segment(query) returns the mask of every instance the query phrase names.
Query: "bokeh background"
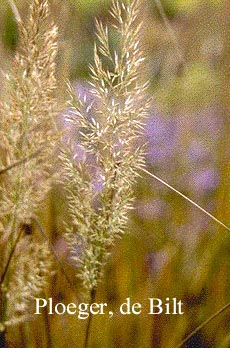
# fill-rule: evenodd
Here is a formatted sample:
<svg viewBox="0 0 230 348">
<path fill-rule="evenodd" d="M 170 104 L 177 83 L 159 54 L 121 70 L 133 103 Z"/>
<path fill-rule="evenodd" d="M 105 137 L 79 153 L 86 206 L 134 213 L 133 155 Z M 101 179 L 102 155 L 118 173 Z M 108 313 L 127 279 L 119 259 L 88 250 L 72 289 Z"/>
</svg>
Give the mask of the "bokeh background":
<svg viewBox="0 0 230 348">
<path fill-rule="evenodd" d="M 143 139 L 147 144 L 146 162 L 148 170 L 166 181 L 195 201 L 230 227 L 230 29 L 230 2 L 226 0 L 143 0 L 142 18 L 144 23 L 142 42 L 146 59 L 146 74 L 150 82 L 149 93 L 154 96 Z M 127 348 L 166 348 L 173 347 L 197 326 L 230 300 L 229 284 L 230 280 L 230 233 L 173 192 L 149 176 L 142 174 L 135 188 L 135 210 L 131 213 L 127 232 L 121 240 L 115 245 L 97 294 L 97 302 L 107 302 L 116 313 L 120 305 L 127 297 L 146 306 L 148 297 L 176 297 L 184 303 L 185 314 L 181 316 L 150 316 L 146 314 L 126 316 L 116 314 L 109 320 L 103 316 L 93 317 L 90 347 Z M 64 89 L 65 79 L 70 79 L 79 93 L 88 93 L 89 64 L 93 63 L 93 47 L 95 39 L 95 17 L 100 18 L 105 24 L 110 22 L 109 9 L 111 0 L 52 0 L 53 16 L 59 27 L 58 79 L 60 99 L 65 99 Z M 9 330 L 9 347 L 40 348 L 44 347 L 67 348 L 82 347 L 86 323 L 73 316 L 49 316 L 45 314 Z M 81 287 L 75 276 L 75 271 L 69 259 L 63 237 L 66 206 L 65 197 L 57 184 L 48 198 L 44 209 L 39 213 L 51 241 L 68 275 L 76 284 L 75 292 L 70 288 L 58 266 L 45 295 L 53 297 L 56 302 L 76 302 L 81 296 Z M 195 335 L 184 347 L 190 348 L 230 348 L 230 311 L 226 311 Z M 4 71 L 9 68 L 17 46 L 18 37 L 16 24 L 7 0 L 0 0 L 0 66 Z M 29 0 L 16 1 L 21 17 L 26 17 Z M 116 46 L 116 38 L 111 35 L 111 46 Z"/>
</svg>

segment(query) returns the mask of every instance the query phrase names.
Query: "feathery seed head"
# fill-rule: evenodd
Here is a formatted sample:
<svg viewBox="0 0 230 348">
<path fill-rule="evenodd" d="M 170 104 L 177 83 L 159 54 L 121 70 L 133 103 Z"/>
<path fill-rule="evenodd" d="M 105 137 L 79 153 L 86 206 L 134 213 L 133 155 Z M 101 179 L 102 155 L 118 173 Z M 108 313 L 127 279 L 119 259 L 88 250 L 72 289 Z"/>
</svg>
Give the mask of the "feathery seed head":
<svg viewBox="0 0 230 348">
<path fill-rule="evenodd" d="M 98 45 L 94 46 L 94 66 L 90 66 L 91 76 L 91 91 L 95 98 L 95 103 L 91 109 L 82 98 L 76 99 L 73 89 L 69 88 L 71 113 L 68 117 L 72 125 L 76 127 L 76 139 L 87 155 L 95 160 L 80 162 L 76 161 L 71 147 L 61 152 L 60 157 L 62 161 L 63 176 L 66 187 L 69 212 L 71 220 L 67 235 L 67 240 L 73 260 L 77 263 L 79 270 L 79 276 L 85 288 L 91 290 L 95 289 L 103 273 L 103 267 L 107 260 L 114 241 L 122 235 L 127 224 L 127 217 L 133 201 L 133 187 L 138 175 L 138 170 L 143 164 L 143 149 L 138 144 L 139 135 L 142 131 L 144 120 L 148 110 L 149 102 L 146 98 L 146 93 L 147 84 L 141 81 L 143 59 L 140 44 L 140 33 L 141 25 L 137 23 L 140 1 L 136 0 L 124 4 L 114 0 L 112 6 L 111 13 L 115 20 L 115 28 L 120 37 L 120 46 L 117 52 L 111 52 L 109 41 L 109 31 L 100 21 L 96 21 Z M 95 179 L 92 173 L 99 173 L 101 190 L 94 191 Z M 104 57 L 109 63 L 109 68 L 105 67 Z M 74 139 L 72 139 L 72 149 L 74 148 Z"/>
<path fill-rule="evenodd" d="M 49 18 L 48 2 L 44 0 L 36 0 L 31 4 L 29 19 L 25 25 L 21 20 L 18 24 L 20 39 L 18 51 L 15 57 L 13 67 L 8 76 L 6 95 L 0 106 L 0 126 L 6 149 L 0 155 L 0 166 L 3 168 L 37 152 L 36 156 L 7 172 L 1 188 L 1 215 L 6 217 L 12 215 L 16 205 L 18 214 L 22 219 L 37 208 L 38 204 L 43 200 L 44 196 L 50 185 L 51 161 L 55 143 L 58 136 L 54 122 L 57 111 L 56 93 L 55 62 L 57 51 L 57 28 Z"/>
<path fill-rule="evenodd" d="M 0 188 L 0 220 L 2 225 L 3 233 L 0 237 L 2 242 L 6 244 L 1 257 L 0 270 L 2 286 L 0 290 L 0 302 L 6 304 L 0 314 L 0 320 L 3 326 L 12 325 L 26 318 L 31 299 L 44 289 L 50 269 L 50 255 L 46 245 L 36 243 L 32 238 L 26 239 L 22 237 L 24 232 L 30 238 L 30 227 L 27 223 L 45 197 L 46 192 L 50 189 L 52 173 L 52 161 L 55 143 L 58 137 L 55 125 L 55 117 L 57 113 L 55 67 L 55 60 L 57 52 L 57 29 L 49 17 L 49 8 L 47 0 L 34 0 L 30 6 L 29 19 L 26 24 L 18 19 L 18 25 L 20 41 L 18 51 L 14 59 L 13 66 L 10 73 L 6 75 L 6 90 L 4 98 L 0 105 L 0 135 L 4 142 L 0 141 L 0 163 L 0 169 L 6 169 L 1 177 Z"/>
</svg>

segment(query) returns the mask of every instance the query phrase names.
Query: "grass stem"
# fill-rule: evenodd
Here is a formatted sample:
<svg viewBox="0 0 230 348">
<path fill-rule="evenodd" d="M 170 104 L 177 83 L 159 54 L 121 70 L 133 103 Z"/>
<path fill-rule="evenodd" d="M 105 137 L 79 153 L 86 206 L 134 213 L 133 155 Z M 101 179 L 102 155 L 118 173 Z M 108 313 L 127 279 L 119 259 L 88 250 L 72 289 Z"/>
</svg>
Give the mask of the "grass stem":
<svg viewBox="0 0 230 348">
<path fill-rule="evenodd" d="M 93 316 L 90 310 L 89 317 L 87 323 L 86 331 L 85 335 L 84 348 L 88 348 L 89 347 L 89 343 L 90 331 L 92 323 L 92 318 Z M 96 290 L 94 287 L 91 291 L 90 296 L 90 306 L 93 302 L 94 303 L 96 295 Z"/>
<path fill-rule="evenodd" d="M 17 22 L 21 21 L 21 17 L 18 10 L 16 5 L 14 1 L 13 0 L 9 0 L 10 5 L 13 13 L 15 17 L 16 21 L 19 21 Z"/>
<path fill-rule="evenodd" d="M 31 218 L 33 222 L 37 225 L 39 231 L 43 238 L 48 242 L 49 246 L 50 249 L 61 271 L 69 285 L 73 292 L 75 293 L 75 287 L 73 283 L 70 279 L 65 270 L 64 267 L 58 257 L 56 253 L 55 249 L 53 245 L 46 234 L 46 233 L 43 227 L 38 218 L 34 215 Z"/>
<path fill-rule="evenodd" d="M 171 26 L 168 18 L 166 14 L 163 6 L 161 2 L 161 0 L 155 0 L 155 3 L 160 14 L 166 27 L 170 37 L 173 43 L 179 59 L 181 63 L 185 64 L 185 59 L 180 46 L 178 40 L 174 31 Z"/>
<path fill-rule="evenodd" d="M 42 150 L 42 148 L 39 149 L 30 155 L 18 161 L 17 161 L 10 165 L 0 170 L 0 175 L 2 175 L 6 173 L 8 171 L 16 167 L 17 166 L 21 165 L 25 163 L 31 159 L 35 158 Z"/>
<path fill-rule="evenodd" d="M 199 205 L 181 192 L 173 187 L 163 180 L 157 176 L 153 174 L 147 170 L 143 168 L 141 168 L 142 171 L 153 178 L 167 187 L 182 197 L 190 203 L 208 216 L 213 220 L 230 232 L 230 228 L 214 216 Z"/>
<path fill-rule="evenodd" d="M 221 308 L 206 320 L 197 327 L 182 341 L 175 347 L 178 348 L 182 348 L 184 345 L 186 343 L 199 331 L 203 328 L 218 316 L 225 311 L 230 307 L 230 302 L 229 302 Z"/>
<path fill-rule="evenodd" d="M 12 259 L 18 243 L 20 239 L 22 234 L 22 230 L 19 231 L 21 232 L 19 232 L 12 249 L 10 253 L 9 257 L 4 270 L 1 276 L 0 281 L 0 285 L 1 287 L 4 281 L 8 270 Z"/>
</svg>

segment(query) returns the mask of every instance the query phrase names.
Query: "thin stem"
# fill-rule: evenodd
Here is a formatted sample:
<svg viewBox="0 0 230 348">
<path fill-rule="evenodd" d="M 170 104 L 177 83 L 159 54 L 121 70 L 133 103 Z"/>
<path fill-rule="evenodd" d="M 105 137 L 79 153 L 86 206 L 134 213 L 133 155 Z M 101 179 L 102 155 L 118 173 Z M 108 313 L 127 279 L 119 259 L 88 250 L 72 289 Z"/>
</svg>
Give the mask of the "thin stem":
<svg viewBox="0 0 230 348">
<path fill-rule="evenodd" d="M 20 336 L 20 343 L 23 348 L 28 348 L 27 341 L 27 339 L 23 325 L 24 324 L 20 324 L 19 328 Z"/>
<path fill-rule="evenodd" d="M 213 220 L 223 227 L 227 230 L 230 231 L 230 228 L 227 226 L 225 224 L 215 217 L 210 213 L 203 208 L 188 197 L 163 180 L 158 177 L 147 170 L 143 168 L 141 168 L 142 171 L 158 181 L 182 197 L 208 216 Z"/>
<path fill-rule="evenodd" d="M 182 51 L 177 38 L 174 31 L 171 26 L 168 18 L 162 5 L 161 0 L 155 0 L 156 5 L 166 27 L 173 43 L 179 59 L 180 59 L 181 63 L 185 63 L 185 59 L 182 53 Z"/>
<path fill-rule="evenodd" d="M 12 259 L 18 243 L 20 239 L 22 234 L 22 230 L 19 231 L 21 232 L 19 232 L 12 249 L 9 256 L 7 263 L 0 279 L 0 285 L 1 287 L 4 281 L 8 270 Z"/>
<path fill-rule="evenodd" d="M 62 264 L 59 259 L 53 246 L 46 234 L 44 230 L 42 225 L 36 216 L 32 216 L 31 219 L 33 221 L 34 221 L 38 228 L 40 233 L 45 239 L 48 243 L 54 257 L 59 267 L 67 281 L 73 291 L 75 292 L 76 289 L 75 288 L 72 282 L 68 276 Z"/>
<path fill-rule="evenodd" d="M 47 348 L 51 348 L 53 347 L 52 340 L 50 325 L 48 312 L 46 307 L 44 313 L 44 314 L 45 327 L 46 337 L 46 344 Z"/>
<path fill-rule="evenodd" d="M 93 315 L 92 315 L 91 311 L 90 311 L 87 323 L 86 331 L 85 335 L 84 348 L 88 348 L 89 342 L 90 331 L 92 322 Z M 93 288 L 90 293 L 90 306 L 93 302 L 94 303 L 96 295 L 96 290 L 97 289 Z"/>
<path fill-rule="evenodd" d="M 182 341 L 175 347 L 178 348 L 182 348 L 185 343 L 193 336 L 199 331 L 203 328 L 214 319 L 229 308 L 230 306 L 230 302 L 229 302 L 221 308 L 206 320 L 197 327 Z"/>
<path fill-rule="evenodd" d="M 14 14 L 16 21 L 20 22 L 21 21 L 21 17 L 18 10 L 16 5 L 14 1 L 13 0 L 9 0 L 9 1 L 12 11 Z"/>
<path fill-rule="evenodd" d="M 0 283 L 0 312 L 1 310 L 0 317 L 0 325 L 2 325 L 4 321 L 5 302 L 6 298 L 5 294 L 3 290 L 3 284 L 5 279 L 12 259 L 18 243 L 20 239 L 22 234 L 22 230 L 20 230 L 14 244 L 9 256 L 7 263 L 3 272 L 1 276 Z M 6 332 L 5 327 L 2 332 L 0 329 L 0 348 L 5 348 L 6 346 L 6 341 L 5 336 Z"/>
<path fill-rule="evenodd" d="M 18 166 L 27 162 L 31 159 L 35 158 L 42 150 L 42 148 L 39 149 L 30 155 L 18 161 L 17 161 L 10 165 L 0 170 L 0 175 L 4 174 L 8 171 L 12 169 L 17 166 Z"/>
<path fill-rule="evenodd" d="M 5 336 L 6 332 L 5 325 L 4 326 L 6 312 L 7 304 L 7 300 L 8 300 L 6 295 L 7 281 L 8 283 L 7 275 L 10 265 L 12 259 L 18 243 L 20 239 L 22 234 L 22 230 L 20 229 L 15 241 L 12 236 L 9 237 L 9 241 L 12 247 L 8 259 L 6 263 L 5 269 L 4 269 L 0 279 L 0 331 L 3 331 L 2 338 L 0 339 L 3 343 L 2 343 L 5 348 L 4 344 Z M 17 230 L 16 229 L 16 214 L 18 201 L 17 201 L 12 220 L 12 234 L 16 234 Z M 4 282 L 6 282 L 6 283 L 5 285 Z"/>
</svg>

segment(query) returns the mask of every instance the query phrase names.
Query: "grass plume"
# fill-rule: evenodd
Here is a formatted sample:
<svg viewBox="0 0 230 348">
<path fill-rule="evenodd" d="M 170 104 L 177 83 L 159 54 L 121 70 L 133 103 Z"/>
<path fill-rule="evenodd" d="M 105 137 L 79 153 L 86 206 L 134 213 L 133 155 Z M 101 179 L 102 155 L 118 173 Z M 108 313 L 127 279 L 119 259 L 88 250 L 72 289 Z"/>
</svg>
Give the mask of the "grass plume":
<svg viewBox="0 0 230 348">
<path fill-rule="evenodd" d="M 4 252 L 1 258 L 1 283 L 0 296 L 1 312 L 0 316 L 1 330 L 4 332 L 6 326 L 12 325 L 26 318 L 31 301 L 45 286 L 50 268 L 50 253 L 46 243 L 37 243 L 33 238 L 34 231 L 32 216 L 44 199 L 50 187 L 52 174 L 52 160 L 56 141 L 58 137 L 55 125 L 55 118 L 57 114 L 55 63 L 57 52 L 57 28 L 50 18 L 50 12 L 47 0 L 34 0 L 30 5 L 28 21 L 23 23 L 12 0 L 11 5 L 18 14 L 16 17 L 20 40 L 11 71 L 5 75 L 5 91 L 0 107 L 0 119 L 1 151 L 0 156 L 1 180 L 0 196 L 1 200 L 0 214 L 1 226 L 1 243 L 4 247 Z M 32 236 L 27 238 L 28 230 Z"/>
<path fill-rule="evenodd" d="M 82 280 L 84 287 L 92 293 L 96 288 L 103 273 L 103 269 L 115 240 L 123 234 L 126 228 L 128 213 L 132 207 L 133 197 L 133 187 L 144 160 L 142 147 L 138 145 L 138 138 L 142 130 L 149 102 L 146 98 L 146 88 L 147 84 L 142 82 L 141 75 L 143 71 L 143 59 L 140 44 L 140 34 L 141 26 L 137 17 L 139 13 L 140 1 L 135 0 L 126 4 L 115 0 L 112 5 L 111 14 L 115 22 L 114 27 L 120 39 L 119 51 L 111 52 L 109 41 L 109 30 L 100 22 L 96 22 L 98 43 L 94 49 L 94 66 L 90 66 L 91 74 L 91 92 L 95 98 L 95 104 L 89 104 L 85 98 L 76 98 L 72 87 L 70 85 L 70 113 L 66 118 L 77 130 L 75 139 L 70 140 L 68 150 L 62 150 L 60 155 L 67 194 L 69 212 L 71 220 L 66 237 L 73 259 L 78 266 L 78 276 Z M 85 158 L 81 161 L 76 160 L 75 142 L 78 137 L 78 144 L 85 153 Z M 99 190 L 95 190 L 94 185 L 95 176 L 100 188 Z"/>
<path fill-rule="evenodd" d="M 52 22 L 48 24 L 49 13 L 47 1 L 34 1 L 31 7 L 28 23 L 25 25 L 19 20 L 18 25 L 20 36 L 20 44 L 10 74 L 6 74 L 7 84 L 7 89 L 5 97 L 1 105 L 1 135 L 4 140 L 5 148 L 1 158 L 1 165 L 3 168 L 23 159 L 25 156 L 29 157 L 40 148 L 42 149 L 40 153 L 28 162 L 23 163 L 20 169 L 16 168 L 9 173 L 5 179 L 7 187 L 4 184 L 1 190 L 1 195 L 3 204 L 1 211 L 1 216 L 6 219 L 13 214 L 17 205 L 17 214 L 23 220 L 24 217 L 28 217 L 30 211 L 36 209 L 38 203 L 44 198 L 44 193 L 48 187 L 48 179 L 50 175 L 50 164 L 48 161 L 51 157 L 55 137 L 53 120 L 56 106 L 55 95 L 56 84 L 55 73 L 55 59 L 57 51 L 57 29 Z"/>
</svg>

